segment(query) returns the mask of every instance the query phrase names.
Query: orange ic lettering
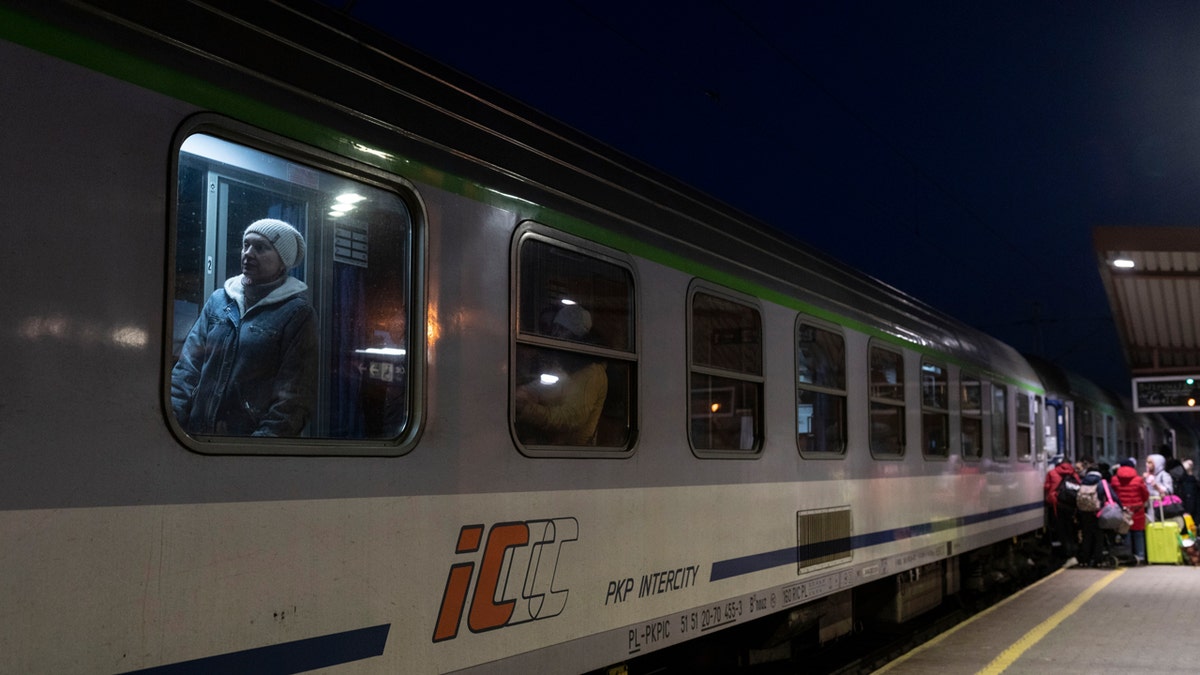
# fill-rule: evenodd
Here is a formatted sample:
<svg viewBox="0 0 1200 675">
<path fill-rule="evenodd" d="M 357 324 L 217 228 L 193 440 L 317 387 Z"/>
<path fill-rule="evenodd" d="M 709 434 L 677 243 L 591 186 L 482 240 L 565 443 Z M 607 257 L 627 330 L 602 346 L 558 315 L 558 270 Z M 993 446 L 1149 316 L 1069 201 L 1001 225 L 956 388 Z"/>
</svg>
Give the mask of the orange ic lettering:
<svg viewBox="0 0 1200 675">
<path fill-rule="evenodd" d="M 434 642 L 452 639 L 457 636 L 461 617 L 474 568 L 474 562 L 454 564 L 449 572 L 433 637 Z M 455 553 L 470 553 L 478 550 L 484 529 L 484 525 L 471 525 L 461 527 Z"/>
<path fill-rule="evenodd" d="M 529 529 L 525 523 L 507 523 L 494 525 L 489 533 L 468 618 L 468 626 L 474 632 L 486 631 L 504 626 L 513 613 L 515 600 L 507 600 L 499 603 L 495 601 L 505 558 L 509 549 L 527 545 L 529 540 Z M 442 620 L 439 616 L 439 627 Z"/>
</svg>

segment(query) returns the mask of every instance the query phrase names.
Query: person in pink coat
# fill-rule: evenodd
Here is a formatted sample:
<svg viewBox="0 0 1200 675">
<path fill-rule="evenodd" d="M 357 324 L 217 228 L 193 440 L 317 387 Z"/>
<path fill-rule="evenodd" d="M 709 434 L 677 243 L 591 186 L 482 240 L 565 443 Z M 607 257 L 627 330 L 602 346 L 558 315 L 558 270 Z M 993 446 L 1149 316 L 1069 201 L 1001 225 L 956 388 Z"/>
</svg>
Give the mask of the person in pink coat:
<svg viewBox="0 0 1200 675">
<path fill-rule="evenodd" d="M 1136 462 L 1132 457 L 1121 462 L 1111 481 L 1114 494 L 1120 504 L 1132 513 L 1133 521 L 1129 532 L 1133 553 L 1140 565 L 1146 562 L 1145 527 L 1146 523 L 1145 504 L 1149 497 L 1149 491 L 1143 479 L 1138 473 Z"/>
</svg>

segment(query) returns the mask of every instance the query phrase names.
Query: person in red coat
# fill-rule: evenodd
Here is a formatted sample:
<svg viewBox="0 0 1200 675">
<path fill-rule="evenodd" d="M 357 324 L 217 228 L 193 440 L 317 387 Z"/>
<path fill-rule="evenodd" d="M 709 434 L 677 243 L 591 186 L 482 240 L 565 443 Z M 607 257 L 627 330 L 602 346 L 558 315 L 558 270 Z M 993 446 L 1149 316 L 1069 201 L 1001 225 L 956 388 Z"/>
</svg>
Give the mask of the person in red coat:
<svg viewBox="0 0 1200 675">
<path fill-rule="evenodd" d="M 1145 504 L 1149 497 L 1149 491 L 1143 479 L 1138 473 L 1136 460 L 1130 458 L 1122 461 L 1111 481 L 1114 495 L 1124 508 L 1131 512 L 1133 519 L 1129 534 L 1133 552 L 1139 564 L 1146 563 L 1146 551 L 1145 528 L 1146 523 Z"/>
<path fill-rule="evenodd" d="M 1059 504 L 1057 498 L 1058 487 L 1064 478 L 1069 478 L 1077 484 L 1081 482 L 1072 462 L 1064 459 L 1057 464 L 1047 473 L 1044 483 L 1045 500 L 1050 509 L 1051 521 L 1056 540 L 1060 544 L 1058 554 L 1059 558 L 1067 561 L 1068 565 L 1074 564 L 1077 551 L 1078 538 L 1075 523 L 1075 508 Z"/>
</svg>

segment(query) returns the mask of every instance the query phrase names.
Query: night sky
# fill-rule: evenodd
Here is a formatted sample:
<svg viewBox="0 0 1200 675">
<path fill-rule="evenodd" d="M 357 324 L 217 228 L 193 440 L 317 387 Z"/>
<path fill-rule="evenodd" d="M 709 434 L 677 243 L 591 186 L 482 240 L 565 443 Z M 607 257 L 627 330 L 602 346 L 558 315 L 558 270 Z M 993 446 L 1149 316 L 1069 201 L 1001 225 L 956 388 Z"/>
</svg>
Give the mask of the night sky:
<svg viewBox="0 0 1200 675">
<path fill-rule="evenodd" d="M 697 0 L 689 3 L 611 0 L 492 3 L 396 3 L 391 0 L 326 1 L 414 48 L 514 97 L 1026 352 L 1039 354 L 1128 397 L 1128 373 L 1095 262 L 1090 229 L 1097 225 L 1200 225 L 1200 2 L 782 2 Z"/>
</svg>

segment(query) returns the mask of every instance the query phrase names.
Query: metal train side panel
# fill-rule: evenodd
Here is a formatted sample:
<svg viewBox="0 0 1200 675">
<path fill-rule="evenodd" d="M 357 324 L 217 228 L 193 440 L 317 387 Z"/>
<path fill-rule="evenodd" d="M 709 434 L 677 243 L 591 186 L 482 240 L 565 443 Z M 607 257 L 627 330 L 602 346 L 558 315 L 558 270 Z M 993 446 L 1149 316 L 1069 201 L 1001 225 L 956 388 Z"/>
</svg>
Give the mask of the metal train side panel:
<svg viewBox="0 0 1200 675">
<path fill-rule="evenodd" d="M 119 671 L 219 657 L 250 664 L 251 650 L 272 646 L 302 652 L 297 642 L 388 626 L 380 656 L 359 664 L 364 672 L 414 670 L 443 672 L 513 657 L 580 641 L 595 648 L 577 653 L 571 667 L 593 668 L 951 556 L 957 547 L 1027 531 L 1041 512 L 1017 507 L 978 513 L 959 500 L 961 477 L 915 481 L 856 481 L 692 487 L 217 504 L 199 504 L 1 512 L 0 535 L 18 555 L 6 556 L 6 576 L 24 581 L 5 589 L 5 641 L 0 666 L 11 672 Z M 801 573 L 806 549 L 797 542 L 796 513 L 827 504 L 853 504 L 854 526 L 839 564 Z M 482 536 L 474 550 L 455 554 L 463 529 L 476 527 Z M 469 584 L 455 584 L 454 569 L 475 568 Z M 883 512 L 872 505 L 884 501 L 892 507 Z M 44 649 L 50 635 L 59 648 Z"/>
</svg>

